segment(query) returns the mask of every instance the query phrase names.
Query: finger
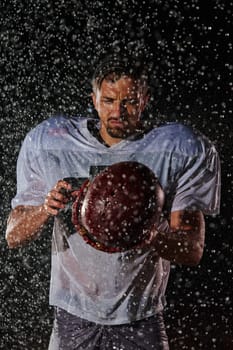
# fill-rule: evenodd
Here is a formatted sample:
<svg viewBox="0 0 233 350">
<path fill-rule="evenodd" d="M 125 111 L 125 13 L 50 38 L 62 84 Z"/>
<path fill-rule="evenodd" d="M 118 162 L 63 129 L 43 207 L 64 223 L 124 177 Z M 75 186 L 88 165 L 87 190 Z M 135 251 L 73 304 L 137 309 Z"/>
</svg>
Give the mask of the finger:
<svg viewBox="0 0 233 350">
<path fill-rule="evenodd" d="M 43 208 L 47 215 L 51 216 L 55 216 L 58 215 L 59 211 L 59 209 L 54 209 L 56 208 L 50 207 L 46 202 L 43 204 Z"/>
<path fill-rule="evenodd" d="M 157 226 L 158 225 L 153 225 L 153 226 L 150 231 L 149 236 L 147 239 L 148 243 L 151 243 L 156 237 L 158 233 Z"/>
<path fill-rule="evenodd" d="M 60 202 L 54 199 L 48 195 L 45 200 L 43 207 L 47 214 L 55 216 L 59 213 L 60 210 L 65 208 L 65 203 L 61 202 Z"/>
<path fill-rule="evenodd" d="M 67 182 L 63 180 L 59 180 L 56 184 L 54 188 L 54 191 L 55 189 L 58 193 L 59 192 L 63 189 L 67 191 L 71 191 L 72 187 L 71 184 L 70 184 Z"/>
<path fill-rule="evenodd" d="M 51 207 L 60 209 L 64 207 L 67 201 L 67 199 L 65 199 L 63 195 L 53 190 L 49 192 L 45 199 L 45 203 L 47 207 Z"/>
<path fill-rule="evenodd" d="M 50 199 L 46 201 L 47 206 L 53 208 L 60 209 L 64 209 L 66 204 L 65 202 L 62 202 L 52 198 L 50 198 Z"/>
<path fill-rule="evenodd" d="M 59 202 L 66 203 L 67 203 L 68 199 L 68 197 L 67 192 L 63 193 L 64 192 L 60 192 L 56 190 L 52 190 L 48 193 L 47 198 L 50 199 L 55 200 Z"/>
</svg>

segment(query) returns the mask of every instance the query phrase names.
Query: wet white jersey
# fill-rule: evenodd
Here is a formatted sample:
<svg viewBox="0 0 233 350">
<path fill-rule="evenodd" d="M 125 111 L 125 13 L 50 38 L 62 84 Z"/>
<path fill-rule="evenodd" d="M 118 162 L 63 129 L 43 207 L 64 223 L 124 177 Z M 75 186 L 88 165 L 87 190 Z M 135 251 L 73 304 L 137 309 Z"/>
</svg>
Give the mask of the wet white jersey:
<svg viewBox="0 0 233 350">
<path fill-rule="evenodd" d="M 81 179 L 90 178 L 106 166 L 122 161 L 138 161 L 149 167 L 158 178 L 165 192 L 166 200 L 165 208 L 167 212 L 185 209 L 199 209 L 208 214 L 215 214 L 219 212 L 220 190 L 220 172 L 218 155 L 213 145 L 201 134 L 181 124 L 171 123 L 152 129 L 142 136 L 124 140 L 110 147 L 106 147 L 89 131 L 87 118 L 68 118 L 61 116 L 51 118 L 41 123 L 26 136 L 19 155 L 17 166 L 17 193 L 12 202 L 13 208 L 19 205 L 39 205 L 43 203 L 46 195 L 59 179 L 73 177 Z M 121 324 L 144 318 L 162 310 L 164 306 L 166 285 L 168 280 L 170 266 L 169 262 L 159 257 L 151 244 L 141 249 L 134 249 L 121 253 L 106 253 L 95 249 L 86 243 L 75 230 L 70 222 L 70 205 L 55 218 L 53 234 L 50 303 L 62 308 L 71 313 L 87 320 L 104 324 Z M 161 230 L 165 231 L 169 228 L 165 218 L 161 223 Z"/>
</svg>

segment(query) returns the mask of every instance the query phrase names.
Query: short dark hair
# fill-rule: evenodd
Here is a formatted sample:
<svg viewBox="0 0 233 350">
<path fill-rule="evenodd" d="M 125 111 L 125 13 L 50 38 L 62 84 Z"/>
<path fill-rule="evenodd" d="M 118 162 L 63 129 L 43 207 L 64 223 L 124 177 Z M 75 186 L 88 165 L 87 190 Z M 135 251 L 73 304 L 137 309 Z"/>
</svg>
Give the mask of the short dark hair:
<svg viewBox="0 0 233 350">
<path fill-rule="evenodd" d="M 114 53 L 106 56 L 98 62 L 92 78 L 92 82 L 93 90 L 100 88 L 102 82 L 108 75 L 113 74 L 119 78 L 124 75 L 131 77 L 135 79 L 141 81 L 142 85 L 148 88 L 148 71 L 146 63 L 142 56 L 133 56 L 127 53 Z"/>
</svg>

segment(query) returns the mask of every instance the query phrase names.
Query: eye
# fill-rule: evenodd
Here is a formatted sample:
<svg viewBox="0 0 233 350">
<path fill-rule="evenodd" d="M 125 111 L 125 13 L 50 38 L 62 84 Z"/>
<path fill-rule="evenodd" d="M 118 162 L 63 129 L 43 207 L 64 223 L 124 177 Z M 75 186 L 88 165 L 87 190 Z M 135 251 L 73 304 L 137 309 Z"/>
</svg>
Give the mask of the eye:
<svg viewBox="0 0 233 350">
<path fill-rule="evenodd" d="M 102 102 L 106 104 L 112 104 L 113 103 L 113 99 L 112 99 L 104 98 L 106 99 L 102 99 Z"/>
<path fill-rule="evenodd" d="M 129 100 L 125 100 L 124 103 L 125 106 L 137 106 L 139 102 L 138 101 L 137 99 L 127 99 Z"/>
</svg>

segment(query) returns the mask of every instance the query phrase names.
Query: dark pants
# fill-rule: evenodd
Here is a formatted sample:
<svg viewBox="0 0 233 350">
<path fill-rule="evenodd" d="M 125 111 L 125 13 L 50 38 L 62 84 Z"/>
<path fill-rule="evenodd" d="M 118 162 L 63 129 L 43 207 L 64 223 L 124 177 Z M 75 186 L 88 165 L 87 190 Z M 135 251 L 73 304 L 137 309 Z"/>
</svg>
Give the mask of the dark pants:
<svg viewBox="0 0 233 350">
<path fill-rule="evenodd" d="M 49 350 L 132 350 L 169 350 L 168 342 L 163 319 L 163 314 L 159 313 L 154 316 L 138 321 L 133 322 L 129 324 L 115 325 L 102 325 L 90 322 L 68 313 L 60 308 L 55 308 L 55 317 L 53 331 L 51 336 Z"/>
</svg>

